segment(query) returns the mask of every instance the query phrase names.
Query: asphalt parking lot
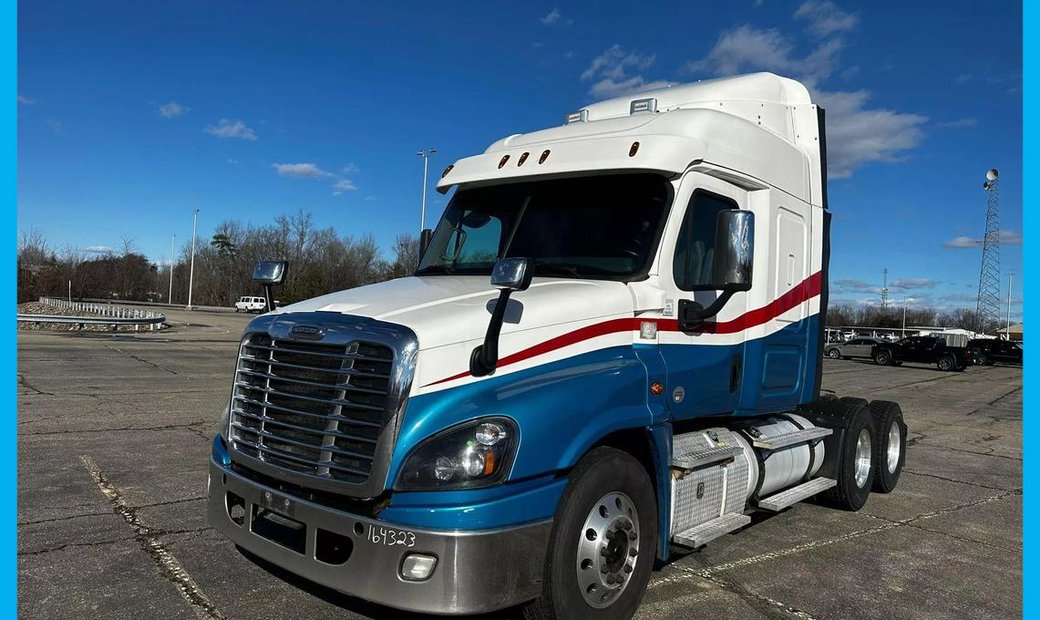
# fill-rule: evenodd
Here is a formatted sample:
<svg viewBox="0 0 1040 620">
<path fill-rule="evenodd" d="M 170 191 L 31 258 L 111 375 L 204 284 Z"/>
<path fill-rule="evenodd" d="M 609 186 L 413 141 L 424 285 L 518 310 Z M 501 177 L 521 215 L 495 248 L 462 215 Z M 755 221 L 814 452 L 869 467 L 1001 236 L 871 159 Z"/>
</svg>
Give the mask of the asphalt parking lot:
<svg viewBox="0 0 1040 620">
<path fill-rule="evenodd" d="M 18 333 L 18 586 L 20 618 L 190 619 L 397 618 L 404 615 L 301 582 L 278 579 L 246 558 L 205 524 L 205 490 L 210 442 L 230 385 L 238 338 L 249 317 L 226 312 L 168 310 L 172 328 L 162 333 L 131 335 Z M 824 388 L 838 394 L 901 402 L 910 430 L 907 462 L 897 490 L 892 495 L 873 495 L 860 513 L 844 513 L 806 502 L 767 518 L 757 517 L 749 528 L 674 559 L 655 573 L 637 618 L 731 618 L 1020 618 L 1022 575 L 1022 371 L 1016 367 L 973 367 L 962 373 L 943 373 L 926 366 L 881 367 L 865 362 L 824 360 Z"/>
</svg>

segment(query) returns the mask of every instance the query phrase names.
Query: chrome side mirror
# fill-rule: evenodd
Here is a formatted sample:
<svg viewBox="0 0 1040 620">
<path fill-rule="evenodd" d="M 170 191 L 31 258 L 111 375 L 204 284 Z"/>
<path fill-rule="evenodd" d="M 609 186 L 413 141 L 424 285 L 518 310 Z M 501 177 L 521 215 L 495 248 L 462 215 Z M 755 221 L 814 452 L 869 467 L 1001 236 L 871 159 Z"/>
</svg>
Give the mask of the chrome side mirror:
<svg viewBox="0 0 1040 620">
<path fill-rule="evenodd" d="M 726 210 L 720 212 L 717 217 L 713 271 L 713 287 L 719 290 L 737 292 L 750 290 L 752 283 L 754 252 L 754 213 L 746 210 Z"/>
<path fill-rule="evenodd" d="M 511 293 L 515 291 L 523 291 L 529 288 L 534 272 L 534 261 L 526 258 L 505 258 L 496 261 L 491 274 L 491 285 L 500 289 L 498 299 L 487 328 L 484 343 L 473 350 L 470 362 L 470 372 L 474 377 L 485 376 L 494 372 L 498 362 L 498 342 L 506 310 Z"/>
<path fill-rule="evenodd" d="M 491 273 L 491 284 L 498 288 L 513 291 L 525 291 L 530 285 L 534 270 L 533 260 L 524 258 L 505 258 L 497 261 Z"/>
<path fill-rule="evenodd" d="M 266 311 L 269 312 L 275 308 L 272 291 L 272 285 L 281 284 L 285 277 L 288 265 L 288 261 L 270 260 L 260 260 L 256 265 L 253 272 L 253 281 L 258 284 L 262 285 L 264 288 L 266 304 Z"/>
<path fill-rule="evenodd" d="M 256 265 L 253 272 L 253 281 L 259 284 L 264 285 L 281 284 L 284 278 L 287 270 L 288 262 L 275 260 L 261 260 Z"/>
</svg>

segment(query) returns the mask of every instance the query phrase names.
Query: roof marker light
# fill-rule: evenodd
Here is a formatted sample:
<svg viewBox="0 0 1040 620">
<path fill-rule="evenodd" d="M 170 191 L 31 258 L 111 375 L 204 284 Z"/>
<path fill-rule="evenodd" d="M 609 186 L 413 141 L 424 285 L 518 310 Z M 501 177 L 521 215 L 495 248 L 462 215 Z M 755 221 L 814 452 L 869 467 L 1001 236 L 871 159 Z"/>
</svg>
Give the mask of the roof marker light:
<svg viewBox="0 0 1040 620">
<path fill-rule="evenodd" d="M 498 165 L 499 169 L 503 168 L 509 159 L 510 155 L 506 154 L 501 159 Z"/>
<path fill-rule="evenodd" d="M 652 113 L 657 112 L 657 98 L 647 98 L 634 100 L 630 103 L 630 114 L 642 113 L 643 112 L 648 112 Z"/>
<path fill-rule="evenodd" d="M 588 122 L 588 109 L 582 109 L 575 112 L 570 113 L 566 119 L 566 124 L 570 124 L 580 122 Z"/>
<path fill-rule="evenodd" d="M 517 163 L 518 167 L 523 165 L 529 156 L 529 152 L 523 152 L 519 158 Z"/>
<path fill-rule="evenodd" d="M 449 164 L 444 170 L 441 176 L 441 179 L 445 177 L 450 173 L 454 166 L 453 164 Z"/>
<path fill-rule="evenodd" d="M 547 159 L 550 154 L 550 149 L 545 149 L 539 157 L 538 164 L 542 164 Z"/>
<path fill-rule="evenodd" d="M 638 141 L 634 141 L 631 146 L 629 153 L 629 157 L 634 157 L 638 151 L 640 144 Z"/>
</svg>

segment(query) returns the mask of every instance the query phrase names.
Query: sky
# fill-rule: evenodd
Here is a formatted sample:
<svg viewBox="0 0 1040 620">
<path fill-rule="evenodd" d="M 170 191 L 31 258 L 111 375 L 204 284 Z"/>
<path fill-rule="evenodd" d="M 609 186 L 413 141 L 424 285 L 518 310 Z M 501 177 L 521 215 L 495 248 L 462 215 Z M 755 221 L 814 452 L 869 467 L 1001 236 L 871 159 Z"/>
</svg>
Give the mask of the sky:
<svg viewBox="0 0 1040 620">
<path fill-rule="evenodd" d="M 333 226 L 343 237 L 372 233 L 386 254 L 398 233 L 417 233 L 422 187 L 421 148 L 432 147 L 426 222 L 431 226 L 447 203 L 432 187 L 443 168 L 505 136 L 561 124 L 567 113 L 597 100 L 672 83 L 764 70 L 800 79 L 827 111 L 832 231 L 831 303 L 878 303 L 885 268 L 892 303 L 947 308 L 975 305 L 987 198 L 982 186 L 988 168 L 1000 169 L 1001 298 L 1006 300 L 1008 273 L 1014 271 L 1014 292 L 1022 283 L 1022 81 L 1021 6 L 1018 2 L 854 2 L 754 0 L 727 3 L 639 6 L 623 3 L 440 3 L 100 2 L 19 2 L 18 81 L 18 226 L 23 233 L 38 229 L 52 246 L 92 254 L 122 249 L 125 239 L 157 263 L 170 259 L 173 234 L 179 247 L 191 238 L 193 210 L 198 209 L 199 240 L 206 241 L 221 220 L 267 225 L 279 214 L 311 213 L 318 227 Z M 1012 319 L 1021 318 L 1021 294 L 1013 293 Z"/>
</svg>

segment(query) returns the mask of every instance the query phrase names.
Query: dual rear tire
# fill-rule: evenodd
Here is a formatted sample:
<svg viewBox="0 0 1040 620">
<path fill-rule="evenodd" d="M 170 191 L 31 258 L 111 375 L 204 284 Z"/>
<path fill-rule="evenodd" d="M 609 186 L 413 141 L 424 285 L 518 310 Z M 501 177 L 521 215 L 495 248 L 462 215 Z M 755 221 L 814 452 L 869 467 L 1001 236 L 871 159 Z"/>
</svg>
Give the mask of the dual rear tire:
<svg viewBox="0 0 1040 620">
<path fill-rule="evenodd" d="M 858 512 L 865 504 L 871 491 L 888 493 L 895 489 L 905 462 L 907 430 L 899 404 L 888 401 L 873 401 L 868 404 L 866 400 L 853 398 L 842 398 L 830 405 L 838 409 L 837 414 L 848 421 L 842 437 L 841 454 L 836 470 L 837 485 L 822 495 L 826 502 L 839 508 Z"/>
</svg>

